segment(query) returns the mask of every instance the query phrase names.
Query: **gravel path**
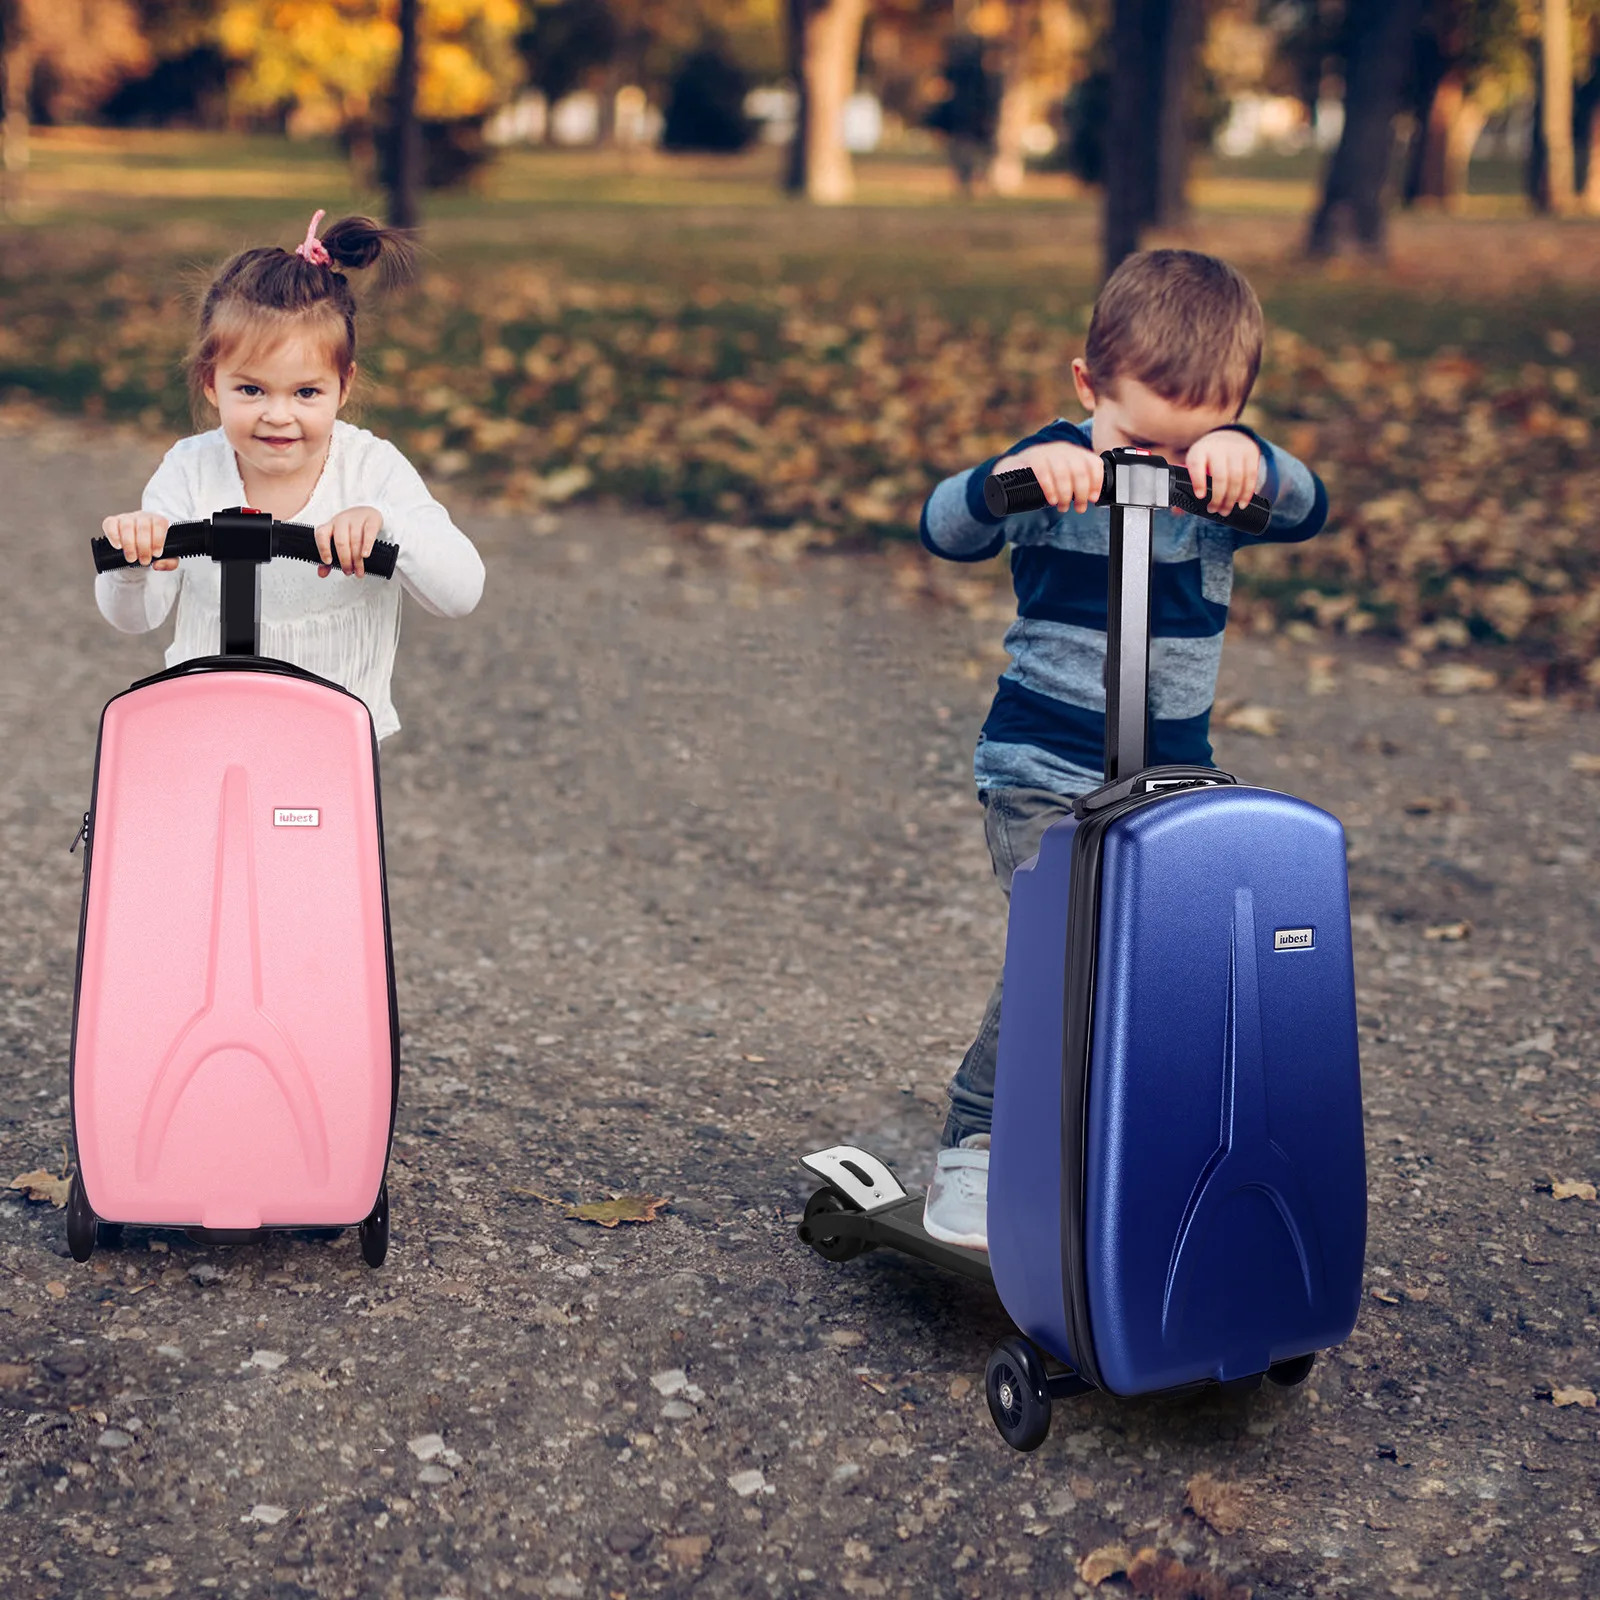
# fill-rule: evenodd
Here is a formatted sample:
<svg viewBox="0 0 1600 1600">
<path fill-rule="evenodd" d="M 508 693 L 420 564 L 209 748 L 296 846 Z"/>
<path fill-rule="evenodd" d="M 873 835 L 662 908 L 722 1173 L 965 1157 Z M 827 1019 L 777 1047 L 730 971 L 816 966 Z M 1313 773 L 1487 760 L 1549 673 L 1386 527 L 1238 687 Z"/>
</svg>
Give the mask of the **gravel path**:
<svg viewBox="0 0 1600 1600">
<path fill-rule="evenodd" d="M 930 602 L 912 562 L 701 551 L 642 518 L 569 510 L 555 526 L 475 519 L 492 582 L 479 614 L 454 625 L 409 613 L 396 690 L 405 731 L 385 749 L 385 791 L 404 1041 L 389 1265 L 366 1270 L 352 1235 L 222 1248 L 140 1230 L 84 1267 L 66 1258 L 63 1213 L 10 1194 L 0 1205 L 0 1591 L 10 1600 L 96 1596 L 420 1597 L 1071 1596 L 1128 1553 L 1099 1594 L 1587 1597 L 1600 1594 L 1596 1427 L 1599 1369 L 1594 1200 L 1556 1197 L 1552 1183 L 1597 1179 L 1595 786 L 1570 757 L 1600 752 L 1600 717 L 1479 696 L 1434 698 L 1381 647 L 1242 638 L 1229 643 L 1223 699 L 1280 711 L 1277 736 L 1221 735 L 1222 763 L 1331 807 L 1351 831 L 1371 1185 L 1370 1290 L 1356 1334 L 1296 1392 L 1064 1406 L 1042 1451 L 1020 1458 L 999 1441 L 981 1399 L 983 1360 L 1007 1323 L 990 1293 L 884 1254 L 830 1268 L 795 1240 L 804 1150 L 848 1137 L 925 1176 L 947 1078 L 977 1018 L 1004 940 L 968 772 L 1002 627 L 971 588 L 967 607 Z M 60 428 L 0 435 L 10 602 L 1 614 L 2 1175 L 61 1164 L 79 868 L 65 850 L 86 800 L 99 704 L 158 660 L 155 641 L 115 637 L 94 611 L 84 540 L 105 510 L 134 502 L 150 449 Z M 636 1190 L 672 1200 L 654 1224 L 606 1230 L 567 1220 L 558 1204 Z"/>
</svg>

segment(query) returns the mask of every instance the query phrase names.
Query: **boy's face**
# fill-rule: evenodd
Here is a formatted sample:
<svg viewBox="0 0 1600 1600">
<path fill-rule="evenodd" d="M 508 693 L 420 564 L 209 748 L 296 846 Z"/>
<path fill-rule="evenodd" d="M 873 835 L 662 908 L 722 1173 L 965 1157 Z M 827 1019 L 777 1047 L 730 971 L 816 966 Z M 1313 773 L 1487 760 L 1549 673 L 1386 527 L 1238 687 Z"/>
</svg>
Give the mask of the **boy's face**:
<svg viewBox="0 0 1600 1600">
<path fill-rule="evenodd" d="M 1135 378 L 1121 377 L 1097 393 L 1085 362 L 1080 358 L 1073 361 L 1073 375 L 1079 401 L 1092 415 L 1093 448 L 1098 452 L 1128 446 L 1149 449 L 1171 463 L 1182 464 L 1190 447 L 1203 436 L 1237 419 L 1238 407 L 1220 405 L 1189 407 L 1166 399 Z"/>
</svg>

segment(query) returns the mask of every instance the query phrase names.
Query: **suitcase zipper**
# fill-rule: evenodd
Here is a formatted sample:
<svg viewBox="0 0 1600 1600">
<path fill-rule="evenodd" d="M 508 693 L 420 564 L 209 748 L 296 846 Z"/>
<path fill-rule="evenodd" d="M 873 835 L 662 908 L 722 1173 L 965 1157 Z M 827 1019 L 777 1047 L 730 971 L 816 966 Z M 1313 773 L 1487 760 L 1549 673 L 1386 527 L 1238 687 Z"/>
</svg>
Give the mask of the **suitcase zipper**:
<svg viewBox="0 0 1600 1600">
<path fill-rule="evenodd" d="M 90 837 L 90 813 L 85 811 L 82 822 L 69 847 L 69 854 L 75 854 L 80 844 L 86 847 Z"/>
</svg>

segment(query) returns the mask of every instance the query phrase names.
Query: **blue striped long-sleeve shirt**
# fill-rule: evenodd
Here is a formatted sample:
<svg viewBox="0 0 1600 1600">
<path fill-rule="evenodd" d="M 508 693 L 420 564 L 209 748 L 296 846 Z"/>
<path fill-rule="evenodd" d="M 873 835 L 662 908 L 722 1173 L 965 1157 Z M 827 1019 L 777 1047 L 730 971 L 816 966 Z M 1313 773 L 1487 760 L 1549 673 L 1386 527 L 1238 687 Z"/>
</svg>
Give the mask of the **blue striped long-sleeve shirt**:
<svg viewBox="0 0 1600 1600">
<path fill-rule="evenodd" d="M 1044 510 L 999 520 L 984 505 L 982 488 L 999 456 L 940 482 L 923 507 L 920 538 L 933 554 L 956 561 L 990 560 L 1009 542 L 1018 614 L 1003 642 L 1011 657 L 979 737 L 974 768 L 978 788 L 1029 787 L 1075 796 L 1099 785 L 1103 775 L 1109 508 Z M 1254 435 L 1261 448 L 1265 472 L 1262 491 L 1274 508 L 1266 531 L 1253 537 L 1200 517 L 1163 510 L 1154 514 L 1150 662 L 1150 764 L 1211 764 L 1209 724 L 1232 588 L 1234 553 L 1246 544 L 1308 540 L 1324 526 L 1329 503 L 1321 480 L 1293 456 Z M 1058 419 L 1005 453 L 1043 442 L 1065 442 L 1092 448 L 1089 428 Z"/>
</svg>

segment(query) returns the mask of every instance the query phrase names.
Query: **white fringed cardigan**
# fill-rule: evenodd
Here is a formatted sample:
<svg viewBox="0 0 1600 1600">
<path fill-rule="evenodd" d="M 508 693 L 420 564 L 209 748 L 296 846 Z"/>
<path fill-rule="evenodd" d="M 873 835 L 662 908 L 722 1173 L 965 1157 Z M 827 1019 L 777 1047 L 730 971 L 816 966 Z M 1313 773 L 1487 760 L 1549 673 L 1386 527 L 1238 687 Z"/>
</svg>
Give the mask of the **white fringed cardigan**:
<svg viewBox="0 0 1600 1600">
<path fill-rule="evenodd" d="M 470 613 L 483 591 L 484 567 L 478 554 L 397 447 L 364 430 L 336 421 L 324 470 L 308 502 L 290 521 L 316 526 L 355 506 L 373 506 L 384 516 L 382 538 L 399 544 L 396 580 L 345 577 L 337 568 L 325 579 L 309 563 L 274 561 L 261 573 L 261 652 L 326 677 L 359 695 L 372 712 L 379 739 L 400 727 L 389 689 L 400 628 L 402 587 L 432 614 L 454 617 Z M 161 626 L 177 601 L 176 632 L 165 658 L 168 665 L 217 653 L 220 628 L 220 568 L 211 561 L 185 560 L 175 572 L 134 566 L 97 577 L 96 600 L 103 615 L 122 632 L 146 632 Z M 234 455 L 220 428 L 175 443 L 145 488 L 141 507 L 175 522 L 202 520 L 215 511 L 247 503 Z"/>
</svg>

